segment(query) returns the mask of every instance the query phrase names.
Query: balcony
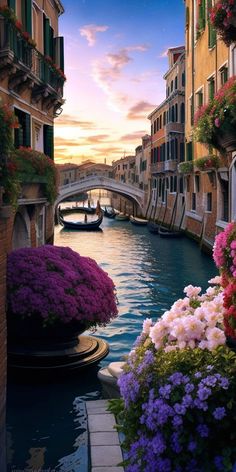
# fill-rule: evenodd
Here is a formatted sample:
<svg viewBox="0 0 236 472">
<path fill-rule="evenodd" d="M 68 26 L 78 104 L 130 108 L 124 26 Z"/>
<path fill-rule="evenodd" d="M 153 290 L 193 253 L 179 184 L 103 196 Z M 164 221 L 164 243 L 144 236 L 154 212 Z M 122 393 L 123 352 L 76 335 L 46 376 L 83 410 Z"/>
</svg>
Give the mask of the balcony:
<svg viewBox="0 0 236 472">
<path fill-rule="evenodd" d="M 158 163 L 151 164 L 151 172 L 152 174 L 159 173 L 163 173 L 165 169 L 165 163 L 163 162 L 156 162 Z"/>
<path fill-rule="evenodd" d="M 168 160 L 164 162 L 164 167 L 165 171 L 169 171 L 174 172 L 177 170 L 177 160 Z"/>
<path fill-rule="evenodd" d="M 183 134 L 184 132 L 184 124 L 176 122 L 170 122 L 166 124 L 166 132 L 167 136 L 169 134 Z"/>
<path fill-rule="evenodd" d="M 9 77 L 8 88 L 20 94 L 27 89 L 31 89 L 32 99 L 32 103 L 37 103 L 42 99 L 42 107 L 45 112 L 52 108 L 54 115 L 63 103 L 63 87 L 65 79 L 63 72 L 58 69 L 50 60 L 39 52 L 26 38 L 23 33 L 18 30 L 15 25 L 10 22 L 4 17 L 0 16 L 0 80 Z"/>
</svg>

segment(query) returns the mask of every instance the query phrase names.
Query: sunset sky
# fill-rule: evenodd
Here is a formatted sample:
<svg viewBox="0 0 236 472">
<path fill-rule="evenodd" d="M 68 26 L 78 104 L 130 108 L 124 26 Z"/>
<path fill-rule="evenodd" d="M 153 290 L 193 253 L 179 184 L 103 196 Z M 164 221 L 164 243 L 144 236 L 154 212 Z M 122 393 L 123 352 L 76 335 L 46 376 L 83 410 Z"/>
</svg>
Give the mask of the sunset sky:
<svg viewBox="0 0 236 472">
<path fill-rule="evenodd" d="M 162 78 L 168 67 L 166 52 L 169 47 L 178 46 L 184 43 L 184 0 L 62 0 L 66 12 L 59 18 L 60 26 L 60 33 L 65 39 L 65 71 L 67 78 L 64 93 L 65 103 L 62 114 L 55 121 L 55 157 L 57 163 L 70 162 L 79 163 L 89 159 L 96 161 L 111 164 L 112 160 L 134 153 L 135 147 L 141 143 L 140 138 L 146 133 L 150 133 L 150 123 L 146 116 L 165 98 L 165 84 Z"/>
</svg>

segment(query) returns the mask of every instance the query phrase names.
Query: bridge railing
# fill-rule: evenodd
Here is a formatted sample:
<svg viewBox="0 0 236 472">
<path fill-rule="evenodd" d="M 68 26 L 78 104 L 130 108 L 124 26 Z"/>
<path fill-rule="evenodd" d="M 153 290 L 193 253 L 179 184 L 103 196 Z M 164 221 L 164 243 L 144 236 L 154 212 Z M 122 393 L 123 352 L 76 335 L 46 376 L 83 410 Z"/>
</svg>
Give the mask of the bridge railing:
<svg viewBox="0 0 236 472">
<path fill-rule="evenodd" d="M 142 198 L 144 196 L 145 192 L 141 189 L 138 187 L 128 183 L 124 183 L 114 179 L 107 177 L 103 177 L 97 176 L 95 177 L 85 178 L 59 187 L 59 192 L 68 189 L 75 187 L 77 187 L 80 183 L 82 187 L 84 185 L 82 184 L 88 185 L 93 184 L 97 186 L 99 185 L 103 185 L 115 184 L 122 189 L 123 188 L 129 189 L 132 191 L 137 191 L 134 193 L 138 193 Z"/>
</svg>

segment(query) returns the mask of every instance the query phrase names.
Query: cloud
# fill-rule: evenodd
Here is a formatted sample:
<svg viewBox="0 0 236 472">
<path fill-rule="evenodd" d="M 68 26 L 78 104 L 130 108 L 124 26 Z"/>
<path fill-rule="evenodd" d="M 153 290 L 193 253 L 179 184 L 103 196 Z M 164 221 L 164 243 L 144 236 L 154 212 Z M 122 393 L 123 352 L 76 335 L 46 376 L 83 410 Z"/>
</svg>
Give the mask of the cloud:
<svg viewBox="0 0 236 472">
<path fill-rule="evenodd" d="M 109 135 L 105 134 L 101 134 L 99 135 L 95 135 L 84 137 L 82 137 L 75 139 L 66 138 L 58 137 L 55 138 L 55 148 L 57 149 L 64 150 L 68 147 L 74 147 L 89 146 L 94 144 L 98 144 L 106 142 L 109 142 L 108 137 L 109 139 Z"/>
<path fill-rule="evenodd" d="M 112 147 L 95 147 L 90 150 L 97 152 L 96 153 L 97 155 L 101 155 L 105 157 L 109 157 L 109 154 L 118 154 L 122 155 L 124 153 L 124 149 L 118 147 L 113 146 L 115 147 L 110 146 Z"/>
<path fill-rule="evenodd" d="M 142 131 L 138 131 L 125 135 L 123 135 L 120 139 L 121 141 L 126 142 L 137 141 L 137 139 L 141 139 L 147 132 L 146 130 L 140 130 Z"/>
<path fill-rule="evenodd" d="M 93 66 L 92 77 L 95 82 L 103 91 L 109 98 L 109 103 L 115 111 L 120 111 L 119 106 L 124 103 L 127 102 L 128 96 L 123 93 L 120 93 L 114 90 L 114 83 L 121 79 L 123 70 L 125 66 L 133 60 L 129 52 L 145 52 L 150 46 L 143 44 L 139 44 L 141 45 L 128 46 L 121 49 L 116 52 L 106 54 L 102 59 L 94 61 Z"/>
<path fill-rule="evenodd" d="M 127 115 L 127 118 L 130 120 L 139 120 L 147 118 L 147 114 L 152 111 L 152 110 L 157 106 L 145 101 L 139 101 L 129 109 L 129 111 Z"/>
<path fill-rule="evenodd" d="M 57 126 L 62 126 L 67 127 L 65 126 L 74 127 L 79 127 L 79 128 L 88 130 L 91 129 L 95 129 L 96 127 L 95 123 L 94 123 L 90 121 L 81 121 L 77 119 L 77 118 L 70 115 L 64 114 L 63 114 L 56 119 L 55 124 Z"/>
<path fill-rule="evenodd" d="M 98 33 L 107 31 L 109 27 L 106 25 L 102 25 L 88 24 L 90 25 L 85 25 L 78 31 L 80 31 L 80 35 L 86 38 L 90 47 L 92 47 L 95 45 L 96 41 L 96 34 Z"/>
</svg>

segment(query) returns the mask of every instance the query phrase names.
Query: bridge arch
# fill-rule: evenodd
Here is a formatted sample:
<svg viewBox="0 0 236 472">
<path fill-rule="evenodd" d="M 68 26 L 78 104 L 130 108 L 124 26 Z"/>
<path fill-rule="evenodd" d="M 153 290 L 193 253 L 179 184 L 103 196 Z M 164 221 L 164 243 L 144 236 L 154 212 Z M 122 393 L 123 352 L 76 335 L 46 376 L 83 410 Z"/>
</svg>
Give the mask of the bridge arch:
<svg viewBox="0 0 236 472">
<path fill-rule="evenodd" d="M 69 197 L 77 193 L 81 193 L 96 189 L 102 189 L 110 191 L 118 194 L 122 196 L 131 200 L 137 204 L 142 214 L 146 213 L 145 212 L 144 203 L 145 205 L 145 192 L 141 189 L 130 184 L 127 184 L 108 177 L 93 176 L 60 187 L 58 196 L 55 202 L 55 210 L 60 203 L 67 197 Z"/>
</svg>

